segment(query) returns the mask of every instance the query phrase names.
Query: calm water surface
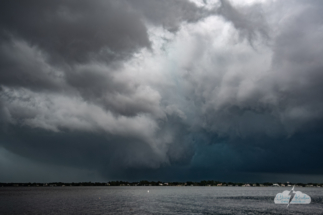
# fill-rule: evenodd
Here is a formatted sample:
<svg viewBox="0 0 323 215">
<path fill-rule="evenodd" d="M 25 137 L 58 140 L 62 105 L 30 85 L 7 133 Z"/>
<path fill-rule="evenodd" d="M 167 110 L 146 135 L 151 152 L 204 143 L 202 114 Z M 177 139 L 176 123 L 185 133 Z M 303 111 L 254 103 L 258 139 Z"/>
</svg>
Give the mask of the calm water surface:
<svg viewBox="0 0 323 215">
<path fill-rule="evenodd" d="M 229 187 L 36 187 L 24 187 L 8 188 L 0 187 L 0 214 L 30 214 L 34 215 L 39 214 L 87 214 L 323 214 L 323 188 L 299 188 L 295 189 L 305 193 L 311 196 L 312 200 L 311 204 L 307 205 L 291 205 L 287 210 L 286 205 L 274 205 L 274 195 L 286 189 L 269 187 L 261 188 Z"/>
</svg>

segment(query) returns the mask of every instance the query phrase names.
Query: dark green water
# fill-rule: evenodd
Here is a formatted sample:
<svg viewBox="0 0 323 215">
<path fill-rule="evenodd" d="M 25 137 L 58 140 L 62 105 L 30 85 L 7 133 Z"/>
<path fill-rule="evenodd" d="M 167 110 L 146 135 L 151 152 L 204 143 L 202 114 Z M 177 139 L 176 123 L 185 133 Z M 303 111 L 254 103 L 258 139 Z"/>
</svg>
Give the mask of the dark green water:
<svg viewBox="0 0 323 215">
<path fill-rule="evenodd" d="M 311 196 L 312 200 L 311 204 L 307 205 L 290 205 L 288 209 L 285 205 L 274 205 L 274 195 L 286 189 L 267 187 L 263 188 L 233 187 L 16 187 L 10 188 L 0 187 L 0 214 L 29 214 L 33 215 L 42 214 L 323 214 L 323 188 L 295 188 Z"/>
</svg>

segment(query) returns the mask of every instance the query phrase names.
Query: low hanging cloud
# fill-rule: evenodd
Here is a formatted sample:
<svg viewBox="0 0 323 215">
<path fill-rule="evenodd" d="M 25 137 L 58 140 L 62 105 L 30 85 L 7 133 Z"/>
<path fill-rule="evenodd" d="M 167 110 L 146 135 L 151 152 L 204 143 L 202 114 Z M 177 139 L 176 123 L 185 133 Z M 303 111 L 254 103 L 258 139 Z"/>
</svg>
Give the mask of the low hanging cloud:
<svg viewBox="0 0 323 215">
<path fill-rule="evenodd" d="M 131 179 L 130 173 L 139 172 L 134 178 L 157 175 L 157 171 L 173 173 L 175 168 L 186 167 L 188 177 L 192 176 L 194 168 L 212 168 L 220 171 L 279 172 L 289 171 L 289 165 L 280 165 L 280 160 L 272 164 L 267 163 L 277 154 L 282 155 L 292 146 L 296 155 L 303 152 L 305 141 L 313 147 L 303 156 L 308 157 L 314 156 L 312 169 L 308 171 L 305 167 L 291 168 L 292 173 L 318 173 L 319 158 L 315 151 L 322 149 L 318 142 L 323 139 L 320 134 L 323 114 L 322 63 L 320 59 L 323 49 L 319 42 L 323 39 L 320 9 L 323 5 L 316 1 L 247 1 L 243 4 L 235 1 L 186 1 L 182 0 L 154 1 L 141 0 L 129 1 L 82 1 L 57 1 L 45 4 L 42 0 L 31 3 L 2 3 L 0 42 L 0 90 L 1 146 L 12 153 L 48 165 L 59 165 L 74 168 L 94 169 L 105 178 L 127 177 Z M 275 151 L 280 142 L 283 146 L 280 151 Z"/>
</svg>

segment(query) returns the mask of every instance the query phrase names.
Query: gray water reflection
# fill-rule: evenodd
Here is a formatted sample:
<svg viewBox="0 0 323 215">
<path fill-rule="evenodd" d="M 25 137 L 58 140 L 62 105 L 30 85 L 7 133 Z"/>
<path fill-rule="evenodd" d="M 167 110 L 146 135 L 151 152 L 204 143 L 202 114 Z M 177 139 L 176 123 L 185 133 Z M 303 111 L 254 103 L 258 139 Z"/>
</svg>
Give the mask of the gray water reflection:
<svg viewBox="0 0 323 215">
<path fill-rule="evenodd" d="M 274 198 L 277 193 L 285 190 L 284 188 L 260 187 L 255 188 L 251 187 L 37 187 L 28 187 L 6 188 L 2 187 L 0 190 L 0 214 L 109 214 L 323 214 L 323 188 L 296 188 L 312 197 L 312 203 L 308 205 L 292 205 L 288 208 L 284 205 L 274 205 Z"/>
</svg>

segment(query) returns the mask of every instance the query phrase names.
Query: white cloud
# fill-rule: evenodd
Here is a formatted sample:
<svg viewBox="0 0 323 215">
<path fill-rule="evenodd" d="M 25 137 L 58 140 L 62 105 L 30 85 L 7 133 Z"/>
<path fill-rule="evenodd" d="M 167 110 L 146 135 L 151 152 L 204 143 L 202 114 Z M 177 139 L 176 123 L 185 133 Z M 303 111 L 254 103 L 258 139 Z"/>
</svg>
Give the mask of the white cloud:
<svg viewBox="0 0 323 215">
<path fill-rule="evenodd" d="M 115 135 L 119 135 L 140 136 L 144 138 L 152 138 L 151 136 L 158 127 L 156 123 L 148 115 L 140 115 L 132 117 L 120 116 L 114 116 L 110 111 L 106 111 L 99 106 L 89 103 L 78 97 L 69 97 L 61 95 L 36 93 L 25 89 L 13 89 L 4 87 L 4 92 L 0 98 L 10 112 L 10 116 L 14 119 L 22 119 L 23 124 L 33 127 L 42 128 L 57 132 L 62 129 L 81 130 L 95 132 L 106 132 Z"/>
</svg>

